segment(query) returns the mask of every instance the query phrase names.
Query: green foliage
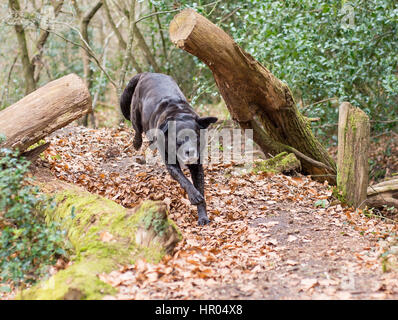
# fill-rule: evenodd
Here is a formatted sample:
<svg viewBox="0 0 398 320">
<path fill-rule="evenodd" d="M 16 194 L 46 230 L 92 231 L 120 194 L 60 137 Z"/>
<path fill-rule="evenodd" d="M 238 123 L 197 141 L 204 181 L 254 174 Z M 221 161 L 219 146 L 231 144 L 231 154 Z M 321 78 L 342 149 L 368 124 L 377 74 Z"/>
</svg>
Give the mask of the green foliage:
<svg viewBox="0 0 398 320">
<path fill-rule="evenodd" d="M 315 1 L 303 0 L 274 1 L 270 0 L 228 0 L 222 1 L 206 0 L 190 1 L 186 0 L 172 1 L 147 0 L 137 2 L 137 20 L 146 17 L 137 24 L 161 70 L 175 78 L 184 93 L 198 111 L 205 110 L 207 104 L 217 104 L 221 100 L 210 69 L 195 57 L 175 47 L 169 39 L 168 26 L 179 10 L 190 7 L 209 19 L 232 36 L 239 45 L 267 67 L 279 78 L 288 83 L 302 112 L 305 116 L 322 118 L 314 129 L 317 136 L 333 143 L 337 142 L 336 129 L 339 101 L 348 101 L 364 110 L 371 117 L 373 131 L 381 132 L 396 129 L 397 122 L 385 122 L 396 119 L 396 107 L 398 103 L 398 29 L 398 4 L 396 0 Z M 84 77 L 81 50 L 76 44 L 81 40 L 76 30 L 78 23 L 71 1 L 65 1 L 62 13 L 58 16 L 43 52 L 44 65 L 38 86 L 72 72 Z M 9 83 L 7 76 L 18 48 L 13 26 L 0 22 L 0 65 L 4 67 L 0 77 L 0 109 L 23 97 L 24 81 L 20 61 L 15 65 Z M 112 31 L 101 8 L 95 18 L 105 21 L 101 28 L 93 22 L 89 26 L 90 45 L 99 60 L 105 53 L 105 40 Z M 118 79 L 124 55 L 113 35 L 107 46 L 106 70 L 113 79 Z M 92 60 L 91 65 L 93 72 L 91 93 L 99 95 L 97 100 L 106 101 L 109 96 L 109 80 Z M 40 31 L 37 27 L 40 17 L 32 6 L 27 5 L 26 26 L 32 39 L 36 39 Z M 114 6 L 112 14 L 125 40 L 128 23 L 121 1 L 116 1 L 121 8 Z M 133 54 L 143 71 L 153 71 L 139 47 L 135 43 Z M 93 5 L 88 1 L 81 1 L 81 7 L 84 12 Z M 0 8 L 0 14 L 7 15 L 9 10 L 4 3 Z M 130 65 L 126 80 L 132 77 L 136 72 Z M 153 16 L 155 11 L 164 13 Z M 353 21 L 349 21 L 352 12 Z"/>
<path fill-rule="evenodd" d="M 235 39 L 256 58 L 263 63 L 279 78 L 287 82 L 294 91 L 297 101 L 302 101 L 304 105 L 310 105 L 315 102 L 336 97 L 340 101 L 348 101 L 364 110 L 372 120 L 386 120 L 395 118 L 398 101 L 398 57 L 396 50 L 398 43 L 398 3 L 392 0 L 373 0 L 346 2 L 342 1 L 326 1 L 320 2 L 296 0 L 284 1 L 265 1 L 251 0 L 236 14 L 241 16 L 240 25 L 232 24 L 230 28 Z M 337 122 L 337 108 L 333 108 L 329 102 L 308 107 L 305 112 L 310 117 L 314 116 L 321 117 L 323 123 Z M 379 130 L 393 125 L 379 124 L 373 127 Z M 350 9 L 353 16 L 351 24 L 347 20 Z"/>
<path fill-rule="evenodd" d="M 315 207 L 319 207 L 326 208 L 328 204 L 328 201 L 325 199 L 319 199 L 321 200 L 317 200 L 314 204 Z"/>
<path fill-rule="evenodd" d="M 226 1 L 217 2 L 210 0 L 197 2 L 179 1 L 181 7 L 190 6 L 221 27 L 234 38 L 236 42 L 273 72 L 280 79 L 288 83 L 303 113 L 309 117 L 321 117 L 321 122 L 316 131 L 318 137 L 330 138 L 331 133 L 335 134 L 329 142 L 337 142 L 336 126 L 330 126 L 337 122 L 338 112 L 337 104 L 331 101 L 348 101 L 364 110 L 374 122 L 372 127 L 374 131 L 390 130 L 396 127 L 397 123 L 376 122 L 396 119 L 396 107 L 398 103 L 398 57 L 397 53 L 398 41 L 398 3 L 394 0 L 322 1 L 299 0 L 279 1 L 264 0 Z M 189 95 L 193 102 L 200 104 L 212 101 L 213 94 L 217 98 L 217 88 L 207 67 L 195 58 L 189 58 L 196 64 L 194 69 L 177 67 L 183 60 L 173 59 L 171 70 L 175 72 L 181 71 L 194 85 Z M 161 10 L 171 10 L 166 2 L 150 1 Z M 164 25 L 168 25 L 175 13 L 160 16 Z M 323 100 L 328 100 L 323 103 L 314 104 Z M 177 76 L 180 84 L 182 79 Z M 352 13 L 353 20 L 349 21 Z"/>
<path fill-rule="evenodd" d="M 43 211 L 51 205 L 51 200 L 40 194 L 38 188 L 27 185 L 28 179 L 26 175 L 29 166 L 29 162 L 23 159 L 19 159 L 16 152 L 3 148 L 0 152 L 0 272 L 0 282 L 12 283 L 17 286 L 24 282 L 33 282 L 47 270 L 49 265 L 54 264 L 60 256 L 64 255 L 64 232 L 57 229 L 57 225 L 53 222 L 47 225 L 44 220 Z"/>
</svg>

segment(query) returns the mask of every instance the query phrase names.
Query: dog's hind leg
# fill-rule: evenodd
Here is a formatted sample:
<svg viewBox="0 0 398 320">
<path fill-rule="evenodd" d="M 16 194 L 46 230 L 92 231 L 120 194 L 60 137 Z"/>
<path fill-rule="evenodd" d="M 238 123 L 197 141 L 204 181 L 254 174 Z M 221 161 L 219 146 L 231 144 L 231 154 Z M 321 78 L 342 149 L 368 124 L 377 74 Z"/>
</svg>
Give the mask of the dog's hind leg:
<svg viewBox="0 0 398 320">
<path fill-rule="evenodd" d="M 133 147 L 136 149 L 134 150 L 139 150 L 142 145 L 143 140 L 142 139 L 142 135 L 143 131 L 141 121 L 141 114 L 138 108 L 136 108 L 133 111 L 131 122 L 133 127 L 135 131 L 135 134 L 133 142 Z"/>
<path fill-rule="evenodd" d="M 190 171 L 193 183 L 195 187 L 201 194 L 204 198 L 204 173 L 202 164 L 190 164 L 192 165 L 188 165 L 188 167 Z M 205 200 L 204 202 L 197 205 L 198 213 L 198 224 L 200 225 L 204 225 L 209 223 L 210 221 L 207 215 L 206 209 L 206 205 Z"/>
</svg>

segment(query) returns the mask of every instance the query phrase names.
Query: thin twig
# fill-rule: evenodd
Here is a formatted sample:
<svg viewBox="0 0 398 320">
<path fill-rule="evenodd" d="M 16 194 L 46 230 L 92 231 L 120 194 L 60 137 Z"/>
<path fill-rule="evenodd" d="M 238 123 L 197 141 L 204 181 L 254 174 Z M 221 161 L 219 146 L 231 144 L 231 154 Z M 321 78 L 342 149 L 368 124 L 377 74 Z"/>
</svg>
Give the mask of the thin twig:
<svg viewBox="0 0 398 320">
<path fill-rule="evenodd" d="M 310 107 L 326 102 L 333 100 L 339 100 L 335 97 L 331 97 L 333 98 L 329 98 L 316 102 L 303 107 L 302 110 L 303 111 Z"/>
<path fill-rule="evenodd" d="M 11 77 L 12 71 L 18 59 L 19 55 L 17 54 L 14 59 L 11 65 L 8 73 L 7 80 L 6 84 L 4 86 L 0 102 L 0 109 L 2 109 L 3 108 L 8 97 L 9 85 Z"/>
<path fill-rule="evenodd" d="M 150 14 L 146 16 L 140 18 L 135 21 L 135 25 L 136 24 L 141 21 L 145 19 L 149 18 L 153 16 L 162 14 L 171 13 L 175 12 L 180 11 L 183 9 L 181 8 L 177 9 L 168 11 L 158 11 Z"/>
<path fill-rule="evenodd" d="M 238 11 L 242 8 L 241 7 L 237 7 L 239 8 L 236 8 L 231 12 L 224 17 L 220 19 L 220 21 L 216 24 L 219 25 L 226 20 L 236 13 Z"/>
<path fill-rule="evenodd" d="M 84 49 L 94 60 L 96 64 L 104 73 L 108 79 L 115 88 L 117 88 L 117 85 L 108 73 L 101 65 L 97 58 L 90 47 L 87 43 L 82 37 L 80 33 L 76 28 L 69 26 L 71 28 L 77 32 L 80 36 L 82 40 L 82 41 L 85 45 L 84 46 L 80 44 L 68 39 L 54 31 L 44 29 L 40 27 L 37 28 L 47 31 L 48 31 L 59 37 L 65 41 Z"/>
</svg>

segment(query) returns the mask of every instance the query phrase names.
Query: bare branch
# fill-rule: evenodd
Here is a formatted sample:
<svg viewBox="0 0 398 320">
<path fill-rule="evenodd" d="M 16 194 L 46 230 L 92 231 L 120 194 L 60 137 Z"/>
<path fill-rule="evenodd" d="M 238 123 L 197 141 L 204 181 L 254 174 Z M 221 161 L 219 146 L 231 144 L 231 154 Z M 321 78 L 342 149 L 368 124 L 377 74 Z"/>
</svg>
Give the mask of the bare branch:
<svg viewBox="0 0 398 320">
<path fill-rule="evenodd" d="M 127 45 L 114 21 L 110 12 L 109 6 L 107 0 L 104 0 L 104 7 L 107 17 L 107 19 L 113 31 L 118 39 L 119 43 L 119 46 L 124 50 L 126 50 L 127 46 Z M 138 73 L 139 73 L 143 72 L 140 66 L 136 60 L 133 55 L 129 55 L 133 66 L 137 72 Z"/>
</svg>

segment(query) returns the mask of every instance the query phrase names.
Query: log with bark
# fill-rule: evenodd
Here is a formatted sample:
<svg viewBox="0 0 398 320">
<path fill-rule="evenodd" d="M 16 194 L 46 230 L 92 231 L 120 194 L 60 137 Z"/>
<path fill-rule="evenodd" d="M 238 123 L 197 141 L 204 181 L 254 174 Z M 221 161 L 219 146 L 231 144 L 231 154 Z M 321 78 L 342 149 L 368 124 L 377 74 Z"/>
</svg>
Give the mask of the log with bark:
<svg viewBox="0 0 398 320">
<path fill-rule="evenodd" d="M 282 173 L 287 174 L 291 173 L 295 171 L 300 171 L 301 167 L 301 163 L 293 153 L 288 154 L 287 152 L 282 152 L 274 157 L 266 160 L 255 161 L 254 166 L 255 164 L 253 171 L 257 173 L 258 172 L 265 172 Z"/>
<path fill-rule="evenodd" d="M 338 161 L 337 186 L 342 197 L 348 204 L 358 208 L 364 208 L 367 192 L 369 171 L 368 154 L 370 139 L 370 124 L 369 119 L 365 112 L 360 109 L 353 106 L 349 102 L 345 102 L 340 105 L 339 112 L 338 139 Z"/>
<path fill-rule="evenodd" d="M 335 163 L 326 150 L 313 135 L 308 121 L 300 113 L 294 101 L 291 91 L 285 83 L 278 79 L 266 68 L 236 44 L 229 35 L 207 19 L 191 9 L 186 9 L 174 17 L 169 27 L 170 39 L 176 46 L 188 52 L 202 60 L 211 69 L 217 85 L 225 101 L 233 119 L 238 122 L 243 129 L 253 129 L 253 136 L 254 140 L 266 154 L 276 155 L 284 151 L 295 154 L 301 160 L 303 172 L 312 175 L 317 179 L 322 181 L 326 180 L 334 184 L 336 180 L 336 167 Z"/>
<path fill-rule="evenodd" d="M 49 173 L 42 170 L 36 177 L 36 182 L 40 187 L 41 191 L 54 197 L 56 202 L 55 208 L 47 210 L 45 214 L 48 222 L 54 221 L 60 224 L 61 228 L 67 231 L 67 237 L 73 247 L 72 265 L 58 272 L 47 280 L 19 293 L 16 299 L 43 300 L 57 300 L 61 299 L 70 300 L 84 299 L 89 300 L 100 299 L 106 295 L 111 295 L 117 292 L 115 288 L 100 280 L 98 275 L 102 273 L 108 273 L 119 268 L 124 265 L 134 264 L 140 258 L 153 263 L 159 262 L 165 254 L 172 252 L 175 246 L 183 237 L 173 222 L 167 218 L 166 205 L 160 202 L 146 201 L 132 209 L 127 209 L 108 199 L 89 193 L 82 189 L 56 179 Z"/>
<path fill-rule="evenodd" d="M 65 126 L 74 120 L 80 118 L 91 110 L 91 96 L 83 80 L 74 74 L 70 74 L 59 79 L 55 80 L 36 90 L 14 104 L 0 112 L 0 134 L 5 136 L 6 140 L 0 146 L 16 149 L 17 148 L 22 152 L 54 131 Z"/>
<path fill-rule="evenodd" d="M 385 206 L 398 208 L 398 178 L 394 178 L 396 179 L 387 180 L 375 185 L 368 187 L 367 192 L 368 197 L 366 203 L 368 207 L 381 207 Z"/>
</svg>

